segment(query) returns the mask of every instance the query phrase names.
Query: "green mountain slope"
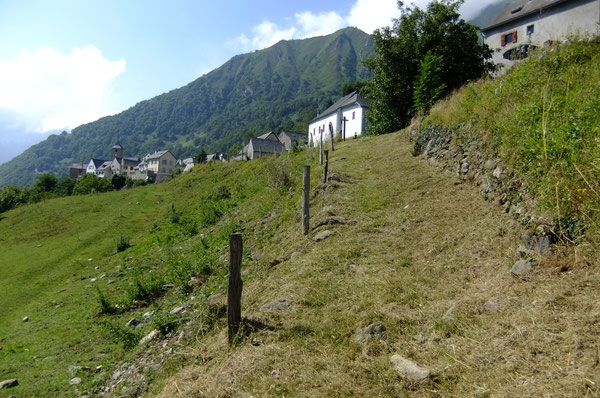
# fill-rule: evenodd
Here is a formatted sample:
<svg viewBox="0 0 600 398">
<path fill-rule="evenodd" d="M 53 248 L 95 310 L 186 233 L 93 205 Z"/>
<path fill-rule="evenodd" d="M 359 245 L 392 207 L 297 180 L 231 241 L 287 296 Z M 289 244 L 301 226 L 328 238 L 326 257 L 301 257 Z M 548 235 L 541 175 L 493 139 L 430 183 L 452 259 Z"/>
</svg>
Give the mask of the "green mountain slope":
<svg viewBox="0 0 600 398">
<path fill-rule="evenodd" d="M 369 72 L 360 61 L 374 55 L 372 37 L 355 28 L 346 28 L 330 35 L 302 40 L 283 41 L 267 49 L 236 56 L 220 67 L 185 86 L 140 103 L 121 113 L 78 127 L 70 134 L 53 135 L 7 163 L 0 165 L 0 187 L 8 185 L 22 185 L 33 182 L 39 173 L 50 172 L 59 175 L 66 175 L 71 162 L 84 161 L 93 157 L 106 158 L 109 147 L 119 140 L 130 156 L 141 156 L 159 149 L 169 148 L 179 157 L 189 156 L 197 152 L 200 147 L 223 151 L 238 143 L 271 129 L 282 128 L 305 131 L 307 122 L 331 99 L 335 99 L 343 83 L 368 77 Z"/>
</svg>

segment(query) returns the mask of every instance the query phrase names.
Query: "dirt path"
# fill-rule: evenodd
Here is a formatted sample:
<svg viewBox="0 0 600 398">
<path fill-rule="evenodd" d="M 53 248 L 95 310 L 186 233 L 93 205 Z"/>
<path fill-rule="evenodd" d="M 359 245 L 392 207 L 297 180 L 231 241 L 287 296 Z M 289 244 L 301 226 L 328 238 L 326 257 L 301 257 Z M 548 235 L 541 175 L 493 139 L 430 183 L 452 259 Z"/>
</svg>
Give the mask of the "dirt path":
<svg viewBox="0 0 600 398">
<path fill-rule="evenodd" d="M 325 190 L 315 188 L 312 203 L 313 223 L 335 219 L 342 224 L 322 227 L 312 233 L 330 229 L 332 235 L 319 243 L 299 235 L 299 223 L 292 222 L 263 254 L 285 260 L 271 268 L 249 266 L 244 293 L 244 313 L 255 315 L 278 330 L 254 333 L 231 352 L 226 348 L 226 329 L 221 325 L 191 347 L 188 356 L 195 362 L 168 379 L 160 396 L 236 397 L 241 396 L 330 396 L 334 397 L 417 396 L 598 396 L 600 379 L 599 361 L 600 305 L 596 299 L 600 279 L 596 265 L 579 265 L 573 248 L 537 261 L 534 271 L 525 281 L 510 275 L 523 229 L 496 205 L 485 201 L 476 188 L 410 155 L 411 147 L 404 135 L 393 134 L 340 144 L 331 155 L 330 171 L 339 173 L 342 181 L 329 183 Z M 432 371 L 435 377 L 417 386 L 403 380 L 391 366 L 390 356 L 397 353 Z M 354 341 L 355 330 L 380 321 L 386 329 L 382 337 L 363 342 Z M 260 312 L 261 305 L 282 297 L 292 304 L 288 309 Z"/>
</svg>

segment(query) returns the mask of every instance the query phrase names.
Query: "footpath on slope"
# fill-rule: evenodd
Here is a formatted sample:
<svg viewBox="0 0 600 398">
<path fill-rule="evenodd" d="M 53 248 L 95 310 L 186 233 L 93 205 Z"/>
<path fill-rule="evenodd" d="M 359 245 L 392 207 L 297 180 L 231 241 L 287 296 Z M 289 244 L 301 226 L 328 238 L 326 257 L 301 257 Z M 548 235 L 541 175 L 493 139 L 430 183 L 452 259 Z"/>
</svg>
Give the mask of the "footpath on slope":
<svg viewBox="0 0 600 398">
<path fill-rule="evenodd" d="M 271 328 L 254 332 L 231 349 L 227 346 L 226 327 L 215 328 L 184 353 L 193 362 L 163 382 L 159 396 L 235 397 L 266 396 L 549 396 L 595 396 L 600 394 L 600 346 L 596 337 L 600 331 L 600 305 L 595 298 L 600 282 L 597 264 L 585 265 L 576 262 L 576 247 L 535 259 L 534 270 L 523 279 L 511 275 L 511 267 L 519 258 L 516 249 L 521 243 L 522 227 L 495 203 L 487 202 L 476 188 L 410 154 L 412 148 L 404 132 L 340 143 L 330 155 L 330 173 L 339 175 L 324 187 L 313 182 L 311 202 L 311 227 L 324 223 L 307 237 L 301 235 L 300 217 L 286 236 L 273 237 L 273 241 L 260 254 L 271 266 L 244 274 L 243 315 L 256 317 Z M 428 370 L 431 376 L 419 383 L 405 380 L 395 369 L 390 359 L 397 354 Z M 331 231 L 329 237 L 317 242 L 313 238 L 320 232 Z M 367 334 L 359 330 L 376 323 Z"/>
</svg>

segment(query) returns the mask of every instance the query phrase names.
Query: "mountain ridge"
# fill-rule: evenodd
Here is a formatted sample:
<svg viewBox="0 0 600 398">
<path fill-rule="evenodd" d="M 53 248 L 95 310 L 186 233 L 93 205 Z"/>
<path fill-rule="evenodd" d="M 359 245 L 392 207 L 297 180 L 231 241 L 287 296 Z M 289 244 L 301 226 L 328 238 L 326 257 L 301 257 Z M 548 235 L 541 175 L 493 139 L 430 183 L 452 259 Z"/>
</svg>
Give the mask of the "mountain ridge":
<svg viewBox="0 0 600 398">
<path fill-rule="evenodd" d="M 168 148 L 179 157 L 191 156 L 202 148 L 214 151 L 223 151 L 265 131 L 282 128 L 303 131 L 306 123 L 328 101 L 336 98 L 343 83 L 368 77 L 370 73 L 361 61 L 374 55 L 372 37 L 356 28 L 349 27 L 329 35 L 299 40 L 282 41 L 268 48 L 235 56 L 216 69 L 183 86 L 139 103 L 115 115 L 105 117 L 77 127 L 69 135 L 65 132 L 51 136 L 0 166 L 0 186 L 31 184 L 41 173 L 48 172 L 61 176 L 65 176 L 71 163 L 84 161 L 94 157 L 106 157 L 109 147 L 119 140 L 129 156 L 141 156 L 156 150 Z"/>
</svg>

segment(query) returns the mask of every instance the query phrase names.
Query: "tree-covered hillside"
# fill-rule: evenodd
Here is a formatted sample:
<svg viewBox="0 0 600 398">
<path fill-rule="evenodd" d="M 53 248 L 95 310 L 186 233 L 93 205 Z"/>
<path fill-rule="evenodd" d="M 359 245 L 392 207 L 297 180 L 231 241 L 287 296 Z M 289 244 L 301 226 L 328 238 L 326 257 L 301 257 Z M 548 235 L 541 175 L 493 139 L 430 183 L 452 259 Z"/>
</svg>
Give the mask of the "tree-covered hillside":
<svg viewBox="0 0 600 398">
<path fill-rule="evenodd" d="M 267 49 L 236 56 L 220 67 L 185 86 L 140 103 L 125 111 L 76 128 L 69 134 L 53 135 L 0 167 L 0 187 L 8 185 L 22 185 L 31 183 L 42 173 L 50 172 L 59 176 L 66 175 L 71 162 L 87 161 L 90 157 L 107 158 L 109 147 L 119 140 L 129 156 L 141 156 L 157 150 L 168 148 L 178 157 L 190 156 L 200 149 L 223 151 L 252 137 L 277 128 L 303 131 L 319 109 L 338 96 L 344 83 L 369 77 L 369 72 L 360 62 L 374 55 L 371 36 L 355 28 L 346 28 L 330 35 L 302 40 L 282 41 Z"/>
</svg>

